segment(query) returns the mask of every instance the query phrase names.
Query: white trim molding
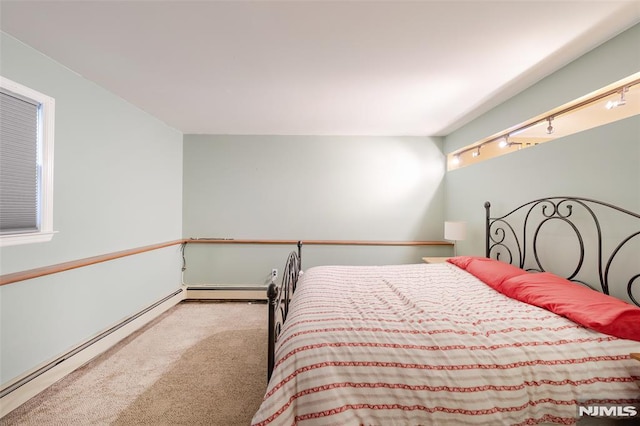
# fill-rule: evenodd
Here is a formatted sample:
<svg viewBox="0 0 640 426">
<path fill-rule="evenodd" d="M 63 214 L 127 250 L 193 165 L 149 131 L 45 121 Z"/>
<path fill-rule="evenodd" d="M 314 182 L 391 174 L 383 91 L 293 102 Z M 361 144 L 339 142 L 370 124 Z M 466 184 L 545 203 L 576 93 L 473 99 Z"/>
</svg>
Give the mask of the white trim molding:
<svg viewBox="0 0 640 426">
<path fill-rule="evenodd" d="M 46 242 L 50 241 L 57 232 L 56 230 L 52 232 L 38 232 L 30 233 L 18 234 L 0 235 L 0 247 L 42 242 Z"/>
</svg>

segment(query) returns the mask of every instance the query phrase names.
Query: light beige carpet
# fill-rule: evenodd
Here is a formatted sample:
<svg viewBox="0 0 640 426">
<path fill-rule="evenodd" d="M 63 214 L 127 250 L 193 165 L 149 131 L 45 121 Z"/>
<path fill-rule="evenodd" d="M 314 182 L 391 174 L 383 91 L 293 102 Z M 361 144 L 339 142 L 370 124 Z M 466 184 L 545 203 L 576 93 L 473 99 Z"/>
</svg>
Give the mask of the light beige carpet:
<svg viewBox="0 0 640 426">
<path fill-rule="evenodd" d="M 181 303 L 113 348 L 35 397 L 0 420 L 0 425 L 98 425 L 248 425 L 259 405 L 266 389 L 267 304 L 229 303 Z"/>
</svg>

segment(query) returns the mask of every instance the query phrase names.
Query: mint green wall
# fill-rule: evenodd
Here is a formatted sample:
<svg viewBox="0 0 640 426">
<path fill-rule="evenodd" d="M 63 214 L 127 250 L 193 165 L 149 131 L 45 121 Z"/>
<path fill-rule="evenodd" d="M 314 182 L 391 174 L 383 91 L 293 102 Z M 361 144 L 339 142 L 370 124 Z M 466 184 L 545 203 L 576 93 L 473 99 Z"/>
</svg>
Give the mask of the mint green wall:
<svg viewBox="0 0 640 426">
<path fill-rule="evenodd" d="M 440 138 L 414 137 L 287 136 L 216 136 L 184 135 L 184 198 L 183 227 L 185 237 L 209 237 L 271 239 L 366 240 L 417 240 L 442 239 L 443 192 L 440 184 L 445 170 Z M 188 269 L 184 281 L 192 283 L 263 284 L 272 267 L 281 267 L 291 247 L 229 246 L 219 247 L 191 245 L 187 247 Z M 308 247 L 304 251 L 304 268 L 319 263 L 369 263 L 420 262 L 420 256 L 442 254 L 442 248 L 403 249 L 336 247 Z"/>
<path fill-rule="evenodd" d="M 5 274 L 181 238 L 182 209 L 182 134 L 2 32 L 0 42 L 0 72 L 3 76 L 53 97 L 56 101 L 54 181 L 54 229 L 59 232 L 51 242 L 5 247 L 0 250 L 1 273 Z M 160 250 L 0 287 L 0 382 L 5 383 L 76 345 L 179 288 L 180 282 L 180 259 L 178 245 Z"/>
<path fill-rule="evenodd" d="M 496 213 L 506 213 L 506 209 L 539 197 L 573 195 L 606 201 L 636 212 L 640 209 L 640 115 L 628 119 L 593 129 L 447 173 L 445 179 L 445 218 L 465 220 L 469 223 L 469 238 L 458 246 L 461 254 L 484 255 L 484 202 L 490 200 Z M 484 115 L 446 137 L 444 151 L 448 153 L 500 131 L 640 71 L 640 24 L 612 39 Z"/>
</svg>

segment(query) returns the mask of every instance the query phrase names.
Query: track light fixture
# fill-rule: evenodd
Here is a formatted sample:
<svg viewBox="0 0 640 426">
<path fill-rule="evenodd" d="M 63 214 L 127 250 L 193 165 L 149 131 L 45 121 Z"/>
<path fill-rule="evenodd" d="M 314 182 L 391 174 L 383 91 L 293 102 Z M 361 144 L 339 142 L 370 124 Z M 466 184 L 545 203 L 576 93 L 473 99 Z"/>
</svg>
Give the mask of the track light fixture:
<svg viewBox="0 0 640 426">
<path fill-rule="evenodd" d="M 616 100 L 611 100 L 606 103 L 605 108 L 609 110 L 619 106 L 622 106 L 626 104 L 625 94 L 628 90 L 628 86 L 621 88 L 620 92 L 620 99 Z"/>
<path fill-rule="evenodd" d="M 480 154 L 480 149 L 482 145 L 481 145 L 474 147 L 463 150 L 457 153 L 453 154 L 452 163 L 452 164 L 457 165 L 459 165 L 462 161 L 462 155 L 463 155 L 471 151 L 473 151 L 471 155 L 475 158 L 479 156 Z"/>
<path fill-rule="evenodd" d="M 553 117 L 551 116 L 547 118 L 548 124 L 547 130 L 547 134 L 552 134 L 554 130 L 553 125 L 552 127 L 552 123 Z"/>
<path fill-rule="evenodd" d="M 498 146 L 503 149 L 516 145 L 520 148 L 522 147 L 523 143 L 509 141 L 509 133 L 502 138 L 500 140 Z"/>
</svg>

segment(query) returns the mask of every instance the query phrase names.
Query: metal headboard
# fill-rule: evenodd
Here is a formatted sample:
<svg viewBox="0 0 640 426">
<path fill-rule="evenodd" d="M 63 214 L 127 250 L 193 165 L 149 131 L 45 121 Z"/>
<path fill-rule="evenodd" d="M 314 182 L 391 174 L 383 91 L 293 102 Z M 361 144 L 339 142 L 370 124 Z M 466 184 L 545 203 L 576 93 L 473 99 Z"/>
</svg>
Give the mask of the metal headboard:
<svg viewBox="0 0 640 426">
<path fill-rule="evenodd" d="M 486 257 L 492 257 L 531 271 L 546 271 L 543 262 L 544 253 L 549 258 L 547 247 L 541 242 L 542 235 L 549 236 L 549 227 L 555 238 L 564 239 L 563 243 L 575 237 L 578 257 L 576 267 L 571 273 L 563 274 L 567 279 L 584 284 L 610 295 L 610 283 L 621 281 L 626 283 L 626 293 L 633 302 L 640 307 L 640 302 L 633 295 L 633 286 L 639 282 L 640 273 L 640 214 L 600 201 L 584 198 L 559 196 L 538 199 L 524 204 L 499 217 L 492 217 L 490 211 L 491 203 L 485 202 L 486 215 Z M 566 255 L 560 247 L 555 257 Z M 564 227 L 564 236 L 560 235 L 563 227 L 557 225 L 569 225 Z M 591 275 L 588 279 L 582 278 L 591 271 Z M 596 263 L 595 268 L 591 263 L 592 258 Z M 612 280 L 615 271 L 616 279 Z M 615 228 L 612 232 L 610 224 Z"/>
</svg>

